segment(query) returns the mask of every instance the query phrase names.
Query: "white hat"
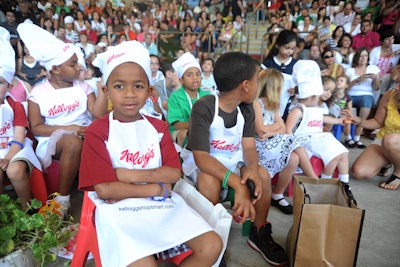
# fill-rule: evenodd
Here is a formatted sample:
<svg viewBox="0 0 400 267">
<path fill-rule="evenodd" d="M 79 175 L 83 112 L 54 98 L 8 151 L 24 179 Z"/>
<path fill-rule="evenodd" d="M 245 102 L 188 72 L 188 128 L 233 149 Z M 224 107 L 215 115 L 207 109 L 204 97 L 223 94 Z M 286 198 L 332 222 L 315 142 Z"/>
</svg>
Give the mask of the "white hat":
<svg viewBox="0 0 400 267">
<path fill-rule="evenodd" d="M 10 35 L 8 31 L 4 28 L 0 26 L 0 59 L 1 57 L 0 64 L 0 76 L 4 78 L 8 83 L 11 83 L 13 79 L 15 72 L 15 53 L 9 41 L 10 39 Z"/>
<path fill-rule="evenodd" d="M 109 47 L 107 51 L 103 53 L 98 54 L 92 63 L 95 66 L 99 68 L 103 75 L 103 83 L 106 84 L 109 76 L 113 70 L 113 69 L 122 64 L 128 62 L 132 62 L 136 63 L 142 67 L 147 75 L 149 81 L 151 76 L 150 62 L 150 58 L 148 50 L 138 41 L 127 41 L 115 46 Z"/>
<path fill-rule="evenodd" d="M 99 42 L 98 41 L 97 46 L 104 48 L 107 47 L 107 44 L 104 42 Z"/>
<path fill-rule="evenodd" d="M 293 72 L 292 74 L 294 83 L 298 86 L 298 94 L 296 94 L 296 98 L 303 99 L 311 96 L 318 95 L 322 95 L 323 91 L 322 81 L 320 69 L 318 65 L 315 61 L 311 60 L 299 60 L 294 64 L 293 68 Z"/>
<path fill-rule="evenodd" d="M 87 70 L 86 62 L 85 61 L 84 54 L 81 48 L 70 43 L 68 45 L 72 47 L 74 49 L 75 53 L 76 54 L 78 59 L 78 63 L 85 69 L 83 70 Z"/>
<path fill-rule="evenodd" d="M 201 68 L 199 63 L 197 59 L 189 52 L 187 52 L 185 53 L 175 61 L 172 64 L 173 67 L 177 73 L 179 78 L 183 78 L 182 77 L 186 70 L 192 67 L 196 67 L 197 68 L 201 71 Z"/>
<path fill-rule="evenodd" d="M 29 51 L 31 56 L 33 57 L 43 66 L 49 71 L 51 70 L 52 66 L 58 66 L 62 64 L 71 58 L 75 53 L 74 48 L 63 42 L 47 31 L 36 25 L 32 24 L 25 23 L 21 23 L 17 28 L 18 33 L 25 44 Z"/>
<path fill-rule="evenodd" d="M 65 24 L 69 23 L 73 23 L 74 22 L 74 18 L 71 16 L 67 16 L 64 18 L 64 22 Z"/>
</svg>

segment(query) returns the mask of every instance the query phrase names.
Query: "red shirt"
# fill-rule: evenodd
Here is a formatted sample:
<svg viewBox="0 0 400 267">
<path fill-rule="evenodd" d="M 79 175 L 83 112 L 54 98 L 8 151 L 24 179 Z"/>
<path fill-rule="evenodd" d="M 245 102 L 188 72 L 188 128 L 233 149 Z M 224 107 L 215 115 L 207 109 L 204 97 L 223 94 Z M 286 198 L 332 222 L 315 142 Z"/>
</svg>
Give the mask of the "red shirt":
<svg viewBox="0 0 400 267">
<path fill-rule="evenodd" d="M 352 46 L 353 50 L 357 51 L 356 50 L 361 47 L 366 47 L 368 50 L 369 51 L 373 48 L 379 46 L 380 46 L 380 37 L 378 33 L 377 32 L 369 31 L 364 35 L 360 33 L 354 36 L 353 39 Z"/>
<path fill-rule="evenodd" d="M 94 190 L 93 186 L 97 184 L 118 181 L 115 170 L 112 165 L 108 150 L 107 149 L 105 143 L 108 139 L 109 129 L 109 113 L 101 118 L 95 121 L 86 129 L 80 167 L 79 188 L 81 190 Z M 164 134 L 160 142 L 160 146 L 162 161 L 162 166 L 167 166 L 181 169 L 181 164 L 170 135 L 167 123 L 163 121 L 150 117 L 145 116 L 158 132 Z M 141 137 L 133 137 L 137 139 Z"/>
<path fill-rule="evenodd" d="M 98 35 L 96 31 L 92 30 L 91 30 L 88 32 L 87 30 L 83 30 L 79 33 L 84 34 L 86 34 L 88 38 L 88 42 L 92 43 L 93 44 L 97 44 L 98 40 Z"/>
</svg>

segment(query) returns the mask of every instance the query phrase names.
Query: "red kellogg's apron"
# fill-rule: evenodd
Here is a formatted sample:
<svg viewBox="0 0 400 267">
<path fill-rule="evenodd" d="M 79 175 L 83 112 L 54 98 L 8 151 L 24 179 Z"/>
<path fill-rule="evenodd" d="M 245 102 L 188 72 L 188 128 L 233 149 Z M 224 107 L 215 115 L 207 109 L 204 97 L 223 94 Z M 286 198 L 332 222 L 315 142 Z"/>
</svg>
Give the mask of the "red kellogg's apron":
<svg viewBox="0 0 400 267">
<path fill-rule="evenodd" d="M 134 261 L 181 244 L 199 235 L 212 230 L 202 217 L 190 208 L 178 194 L 171 192 L 172 196 L 165 201 L 155 201 L 150 198 L 131 198 L 122 200 L 112 204 L 108 204 L 97 198 L 92 198 L 96 204 L 96 224 L 102 266 L 126 266 Z M 162 162 L 159 142 L 162 137 L 148 120 L 143 115 L 143 119 L 134 122 L 122 123 L 113 119 L 113 111 L 109 116 L 110 125 L 108 142 L 106 144 L 114 168 L 141 169 L 152 169 L 160 167 Z"/>
</svg>

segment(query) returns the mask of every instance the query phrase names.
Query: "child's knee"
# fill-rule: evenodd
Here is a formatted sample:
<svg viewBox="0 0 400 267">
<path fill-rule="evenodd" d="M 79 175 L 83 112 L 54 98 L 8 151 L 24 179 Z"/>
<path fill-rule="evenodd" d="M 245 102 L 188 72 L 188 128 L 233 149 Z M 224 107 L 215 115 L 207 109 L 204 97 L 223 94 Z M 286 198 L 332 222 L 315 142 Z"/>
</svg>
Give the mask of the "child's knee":
<svg viewBox="0 0 400 267">
<path fill-rule="evenodd" d="M 23 161 L 17 161 L 9 164 L 9 165 L 6 172 L 9 179 L 14 182 L 20 182 L 27 178 L 28 178 L 27 167 L 26 163 Z"/>
<path fill-rule="evenodd" d="M 62 140 L 62 152 L 69 152 L 67 153 L 72 154 L 76 155 L 79 154 L 80 156 L 82 149 L 83 145 L 83 141 L 80 137 L 73 135 L 64 135 L 61 140 Z"/>
</svg>

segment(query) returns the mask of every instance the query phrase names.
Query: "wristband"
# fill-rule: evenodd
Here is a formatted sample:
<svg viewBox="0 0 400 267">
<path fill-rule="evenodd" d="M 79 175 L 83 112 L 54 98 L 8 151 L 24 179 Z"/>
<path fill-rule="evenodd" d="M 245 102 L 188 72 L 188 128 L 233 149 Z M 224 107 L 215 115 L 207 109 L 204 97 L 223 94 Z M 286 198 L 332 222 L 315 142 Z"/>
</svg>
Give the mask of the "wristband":
<svg viewBox="0 0 400 267">
<path fill-rule="evenodd" d="M 164 196 L 162 197 L 156 196 L 152 196 L 151 199 L 157 201 L 164 201 L 168 198 L 169 192 L 168 188 L 165 184 L 161 182 L 157 182 L 157 184 L 161 186 L 162 189 L 166 189 L 164 190 L 166 191 Z"/>
<path fill-rule="evenodd" d="M 11 146 L 14 144 L 18 145 L 22 150 L 24 148 L 24 144 L 23 144 L 17 141 L 13 140 L 9 142 L 8 145 L 8 146 L 12 147 Z"/>
<path fill-rule="evenodd" d="M 224 176 L 222 184 L 222 188 L 224 188 L 224 189 L 228 187 L 227 184 L 227 182 L 231 173 L 231 170 L 228 169 Z"/>
</svg>

